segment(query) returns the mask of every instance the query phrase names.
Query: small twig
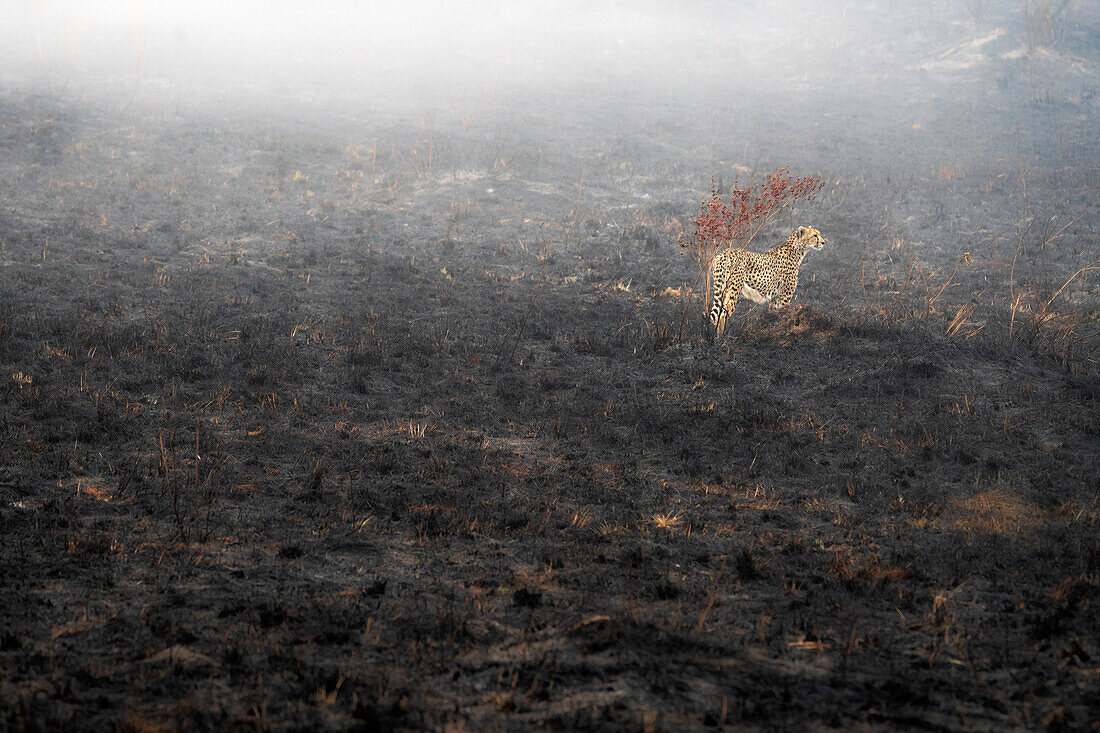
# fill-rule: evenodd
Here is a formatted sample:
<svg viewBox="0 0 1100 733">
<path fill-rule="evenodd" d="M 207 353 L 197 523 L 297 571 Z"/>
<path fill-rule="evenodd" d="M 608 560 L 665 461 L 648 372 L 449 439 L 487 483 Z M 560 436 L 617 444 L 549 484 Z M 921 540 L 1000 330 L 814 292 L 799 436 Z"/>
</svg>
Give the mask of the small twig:
<svg viewBox="0 0 1100 733">
<path fill-rule="evenodd" d="M 969 261 L 969 255 L 964 253 L 963 257 L 956 261 L 956 264 L 954 270 L 945 283 L 931 300 L 929 303 L 930 306 L 936 302 L 945 290 L 951 283 L 958 270 L 959 266 L 962 261 Z"/>
<path fill-rule="evenodd" d="M 707 597 L 707 601 L 698 618 L 696 626 L 696 632 L 702 632 L 707 617 L 717 601 L 717 596 L 718 586 L 724 573 L 726 565 L 726 559 L 724 559 L 722 565 L 715 576 L 712 587 Z"/>
<path fill-rule="evenodd" d="M 512 359 L 526 325 L 533 310 L 536 300 L 546 276 L 546 265 L 544 261 L 542 265 L 541 277 L 534 290 L 527 310 L 517 329 L 515 339 L 508 355 L 508 361 Z M 498 352 L 493 364 L 494 371 L 499 366 L 503 352 L 503 347 Z"/>
<path fill-rule="evenodd" d="M 932 310 L 932 302 L 930 298 L 930 289 L 928 281 L 928 274 L 923 269 L 923 265 L 918 262 L 918 267 L 926 292 L 926 307 L 925 318 L 930 317 Z"/>
<path fill-rule="evenodd" d="M 1024 240 L 1036 221 L 1036 217 L 1033 217 L 1019 239 L 1011 265 L 1010 270 L 1009 286 L 1010 292 L 1010 300 L 1012 303 L 1012 314 L 1010 320 L 1009 336 L 1013 336 L 1014 328 L 1015 314 L 1020 300 L 1016 298 L 1014 286 L 1014 272 L 1017 260 L 1023 244 Z"/>
<path fill-rule="evenodd" d="M 1046 239 L 1041 247 L 1041 250 L 1054 241 L 1065 236 L 1064 231 L 1086 215 L 1093 207 L 1089 206 L 1080 214 L 1061 227 L 1057 232 Z"/>
<path fill-rule="evenodd" d="M 865 277 L 865 254 L 861 254 L 861 283 L 863 298 L 865 302 L 865 310 L 869 310 L 869 302 L 867 296 Z"/>
<path fill-rule="evenodd" d="M 1040 313 L 1045 313 L 1047 309 L 1051 304 L 1063 291 L 1070 283 L 1083 273 L 1094 270 L 1100 269 L 1100 260 L 1097 263 L 1081 268 L 1070 277 L 1042 306 Z"/>
</svg>

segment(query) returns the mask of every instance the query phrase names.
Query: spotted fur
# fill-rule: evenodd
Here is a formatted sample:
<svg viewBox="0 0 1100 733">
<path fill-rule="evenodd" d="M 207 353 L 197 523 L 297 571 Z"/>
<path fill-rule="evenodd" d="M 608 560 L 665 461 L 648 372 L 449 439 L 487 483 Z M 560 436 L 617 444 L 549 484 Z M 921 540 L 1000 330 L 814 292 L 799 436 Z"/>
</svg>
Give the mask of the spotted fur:
<svg viewBox="0 0 1100 733">
<path fill-rule="evenodd" d="M 769 302 L 772 309 L 784 309 L 791 301 L 797 286 L 799 268 L 809 248 L 821 249 L 826 241 L 817 229 L 800 226 L 785 242 L 764 253 L 757 253 L 732 246 L 715 256 L 711 270 L 712 295 L 709 319 L 715 336 L 719 336 L 724 332 L 728 319 L 733 313 L 738 298 L 743 296 L 757 303 Z"/>
</svg>

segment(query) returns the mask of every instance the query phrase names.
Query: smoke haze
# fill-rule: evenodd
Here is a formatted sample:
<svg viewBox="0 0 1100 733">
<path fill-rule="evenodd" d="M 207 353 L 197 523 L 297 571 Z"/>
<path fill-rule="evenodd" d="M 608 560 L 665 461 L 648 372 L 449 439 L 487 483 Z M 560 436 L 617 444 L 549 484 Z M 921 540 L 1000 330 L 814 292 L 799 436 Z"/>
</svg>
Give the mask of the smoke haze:
<svg viewBox="0 0 1100 733">
<path fill-rule="evenodd" d="M 870 84 L 901 72 L 915 73 L 920 66 L 968 35 L 982 19 L 960 2 L 921 3 L 917 8 L 890 3 L 796 2 L 585 3 L 553 2 L 526 5 L 503 2 L 460 3 L 240 2 L 36 2 L 21 0 L 0 7 L 0 51 L 4 82 L 58 89 L 108 88 L 154 100 L 158 87 L 165 96 L 266 91 L 371 98 L 382 93 L 395 100 L 429 97 L 442 92 L 508 94 L 591 85 L 631 85 L 623 95 L 653 91 L 676 96 L 732 86 L 795 88 L 840 76 L 843 85 Z"/>
<path fill-rule="evenodd" d="M 910 134 L 907 130 L 940 126 L 941 132 L 922 143 L 939 155 L 962 154 L 993 139 L 1000 157 L 1047 146 L 1015 128 L 1010 110 L 1022 100 L 1078 94 L 1095 80 L 1071 71 L 1050 79 L 1042 60 L 1022 61 L 1030 42 L 1021 3 L 932 2 L 915 4 L 839 2 L 539 3 L 194 2 L 35 2 L 24 0 L 0 5 L 0 82 L 5 88 L 77 96 L 88 103 L 174 115 L 200 110 L 306 119 L 398 113 L 415 117 L 447 110 L 517 116 L 548 115 L 578 127 L 582 136 L 595 130 L 649 129 L 662 118 L 681 128 L 668 134 L 712 139 L 723 125 L 743 142 L 766 144 L 778 109 L 790 110 L 779 123 L 801 138 L 811 134 L 814 116 L 854 114 L 853 136 Z M 1052 108 L 1050 141 L 1057 147 L 1078 142 L 1088 126 L 1083 116 Z M 1096 3 L 1073 10 L 1074 24 L 1095 22 Z M 849 159 L 863 155 L 857 139 L 842 141 Z"/>
</svg>

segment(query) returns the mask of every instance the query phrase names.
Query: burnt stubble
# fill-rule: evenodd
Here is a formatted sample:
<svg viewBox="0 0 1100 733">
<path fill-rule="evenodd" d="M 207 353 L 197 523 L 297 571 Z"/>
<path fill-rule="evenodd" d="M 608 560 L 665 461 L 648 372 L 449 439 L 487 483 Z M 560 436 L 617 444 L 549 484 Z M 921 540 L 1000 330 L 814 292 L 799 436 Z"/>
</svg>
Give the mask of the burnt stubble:
<svg viewBox="0 0 1100 733">
<path fill-rule="evenodd" d="M 0 727 L 15 729 L 519 729 L 685 730 L 722 726 L 977 729 L 1085 727 L 1098 717 L 1098 430 L 1097 165 L 1100 141 L 1080 120 L 1096 118 L 1097 53 L 1086 44 L 1061 52 L 1077 59 L 997 57 L 986 76 L 932 66 L 907 91 L 928 104 L 909 105 L 836 77 L 836 90 L 729 92 L 729 104 L 700 96 L 620 102 L 595 88 L 517 102 L 524 114 L 482 103 L 440 100 L 429 116 L 374 107 L 341 117 L 300 105 L 280 113 L 125 106 L 74 94 L 0 91 Z M 675 244 L 707 191 L 783 166 L 826 179 L 821 195 L 760 236 L 761 251 L 802 223 L 819 228 L 830 244 L 807 257 L 794 304 L 780 313 L 742 303 L 724 339 L 705 339 L 696 267 Z"/>
</svg>

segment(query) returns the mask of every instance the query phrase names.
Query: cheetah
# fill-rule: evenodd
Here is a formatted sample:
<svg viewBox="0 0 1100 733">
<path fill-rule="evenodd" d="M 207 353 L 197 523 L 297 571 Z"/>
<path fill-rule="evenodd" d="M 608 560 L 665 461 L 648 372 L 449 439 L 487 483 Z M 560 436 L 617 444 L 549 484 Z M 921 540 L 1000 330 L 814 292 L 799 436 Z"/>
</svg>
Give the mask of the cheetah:
<svg viewBox="0 0 1100 733">
<path fill-rule="evenodd" d="M 809 248 L 821 250 L 826 241 L 817 229 L 800 226 L 785 242 L 764 253 L 757 253 L 735 247 L 728 248 L 714 257 L 711 273 L 712 296 L 709 320 L 715 337 L 721 336 L 725 329 L 727 321 L 734 311 L 738 297 L 743 296 L 757 303 L 770 302 L 770 307 L 777 310 L 786 307 L 790 302 L 797 286 L 799 267 Z"/>
</svg>

